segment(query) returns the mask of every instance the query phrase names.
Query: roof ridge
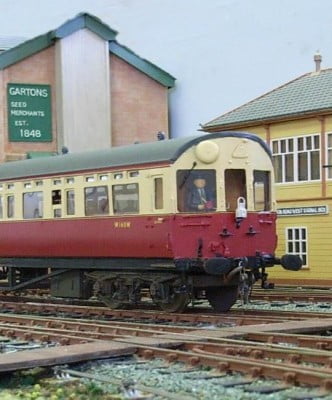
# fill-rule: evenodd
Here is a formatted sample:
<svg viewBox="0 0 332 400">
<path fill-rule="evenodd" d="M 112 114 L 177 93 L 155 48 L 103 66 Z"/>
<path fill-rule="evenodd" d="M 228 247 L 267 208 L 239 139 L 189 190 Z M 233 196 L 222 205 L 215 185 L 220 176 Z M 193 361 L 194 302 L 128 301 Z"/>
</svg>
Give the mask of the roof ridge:
<svg viewBox="0 0 332 400">
<path fill-rule="evenodd" d="M 235 125 L 239 127 L 244 123 L 248 123 L 252 124 L 258 121 L 266 121 L 281 117 L 293 115 L 302 115 L 319 110 L 332 109 L 332 96 L 326 88 L 327 86 L 332 88 L 332 78 L 331 76 L 332 68 L 326 68 L 316 72 L 308 72 L 297 77 L 257 97 L 217 117 L 202 125 L 203 130 L 209 130 L 209 128 L 222 129 Z"/>
<path fill-rule="evenodd" d="M 116 35 L 119 33 L 113 29 L 99 18 L 87 12 L 81 12 L 74 17 L 66 21 L 56 28 L 34 37 L 26 40 L 18 45 L 11 48 L 0 53 L 0 70 L 8 67 L 51 46 L 56 40 L 60 40 L 65 37 L 81 29 L 86 28 L 98 35 L 103 39 L 108 42 L 109 52 L 118 56 L 142 72 L 162 85 L 169 88 L 174 86 L 175 78 L 166 71 L 147 60 L 139 56 L 128 48 L 120 44 L 116 40 Z"/>
<path fill-rule="evenodd" d="M 211 120 L 205 124 L 203 124 L 203 127 L 211 124 L 222 117 L 225 117 L 252 103 L 262 98 L 267 96 L 276 91 L 306 76 L 311 76 L 311 71 L 310 73 L 306 73 L 283 84 L 253 99 L 227 112 L 220 115 L 212 120 Z"/>
</svg>

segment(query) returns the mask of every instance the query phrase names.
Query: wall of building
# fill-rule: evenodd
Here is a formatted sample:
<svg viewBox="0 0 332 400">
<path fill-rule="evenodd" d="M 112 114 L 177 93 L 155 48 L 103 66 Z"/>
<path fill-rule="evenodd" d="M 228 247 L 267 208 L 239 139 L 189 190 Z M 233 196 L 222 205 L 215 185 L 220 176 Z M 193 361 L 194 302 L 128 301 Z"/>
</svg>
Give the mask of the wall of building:
<svg viewBox="0 0 332 400">
<path fill-rule="evenodd" d="M 60 152 L 63 146 L 74 152 L 157 140 L 157 131 L 164 131 L 168 137 L 168 86 L 155 79 L 153 74 L 140 72 L 152 67 L 133 53 L 127 52 L 134 60 L 132 65 L 110 52 L 108 40 L 85 28 L 76 30 L 55 41 L 48 47 L 19 61 L 14 62 L 0 70 L 0 162 L 26 158 L 27 153 L 38 152 L 49 153 Z M 8 115 L 12 112 L 8 107 L 7 84 L 34 85 L 49 85 L 51 100 L 51 127 L 47 130 L 50 134 L 42 140 L 24 136 L 18 127 L 19 138 L 9 137 Z M 28 118 L 24 121 L 14 121 L 14 125 L 23 122 L 23 129 L 28 129 Z M 26 106 L 17 106 L 14 112 L 28 111 Z M 135 62 L 139 64 L 137 68 Z"/>
<path fill-rule="evenodd" d="M 112 146 L 118 146 L 138 141 L 142 142 L 155 141 L 158 130 L 168 133 L 168 89 L 164 87 L 118 57 L 114 55 L 110 55 L 111 94 L 111 113 L 112 135 Z"/>
<path fill-rule="evenodd" d="M 59 143 L 63 144 L 68 147 L 71 152 L 89 149 L 96 149 L 110 146 L 111 142 L 110 109 L 110 87 L 109 64 L 109 45 L 107 41 L 87 29 L 81 29 L 56 42 L 56 72 L 57 114 Z"/>
<path fill-rule="evenodd" d="M 275 267 L 268 271 L 270 282 L 303 285 L 307 284 L 316 285 L 332 285 L 332 267 L 331 248 L 332 226 L 332 180 L 327 179 L 326 170 L 322 166 L 327 164 L 326 147 L 326 134 L 332 131 L 332 116 L 317 117 L 256 126 L 244 129 L 256 134 L 271 144 L 272 139 L 285 139 L 299 136 L 320 134 L 320 157 L 321 179 L 317 181 L 293 183 L 277 183 L 275 187 L 276 191 L 277 209 L 285 209 L 286 213 L 299 213 L 292 216 L 285 216 L 279 215 L 277 222 L 278 243 L 277 252 L 279 256 L 288 252 L 287 230 L 295 228 L 299 233 L 303 227 L 307 236 L 306 241 L 307 265 L 297 272 L 286 271 L 281 267 Z"/>
<path fill-rule="evenodd" d="M 7 83 L 23 83 L 46 84 L 51 85 L 52 105 L 52 114 L 56 116 L 56 110 L 55 74 L 54 51 L 54 47 L 50 47 L 15 64 L 7 68 L 0 71 L 0 158 L 0 162 L 25 157 L 27 152 L 34 151 L 53 152 L 57 150 L 57 127 L 55 118 L 52 119 L 53 141 L 45 143 L 25 142 L 10 142 L 8 138 L 8 123 L 7 112 L 8 108 L 7 99 Z"/>
</svg>

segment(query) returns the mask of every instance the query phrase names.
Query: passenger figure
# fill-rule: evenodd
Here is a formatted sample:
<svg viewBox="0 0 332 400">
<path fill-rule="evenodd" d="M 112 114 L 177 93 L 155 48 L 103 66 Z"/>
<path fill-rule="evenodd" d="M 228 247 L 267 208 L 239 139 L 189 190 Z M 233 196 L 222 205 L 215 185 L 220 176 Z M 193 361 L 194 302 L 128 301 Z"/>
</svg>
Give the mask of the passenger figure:
<svg viewBox="0 0 332 400">
<path fill-rule="evenodd" d="M 189 190 L 186 203 L 188 211 L 210 211 L 215 209 L 215 198 L 213 193 L 207 186 L 205 177 L 201 174 L 197 174 L 194 178 L 193 183 L 193 187 Z"/>
</svg>

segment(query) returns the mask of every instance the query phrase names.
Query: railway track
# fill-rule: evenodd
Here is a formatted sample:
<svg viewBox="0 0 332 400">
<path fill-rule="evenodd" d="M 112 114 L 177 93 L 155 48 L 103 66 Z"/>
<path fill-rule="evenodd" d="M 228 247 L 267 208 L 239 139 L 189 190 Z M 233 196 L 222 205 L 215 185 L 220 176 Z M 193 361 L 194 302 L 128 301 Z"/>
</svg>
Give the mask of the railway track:
<svg viewBox="0 0 332 400">
<path fill-rule="evenodd" d="M 324 314 L 322 318 L 306 313 L 299 315 L 267 315 L 263 312 L 260 316 L 237 311 L 221 315 L 196 313 L 186 314 L 169 314 L 160 312 L 129 310 L 109 310 L 99 306 L 95 308 L 80 306 L 1 302 L 1 308 L 5 313 L 0 314 L 0 333 L 3 337 L 3 349 L 8 341 L 20 340 L 24 343 L 41 343 L 48 347 L 44 351 L 43 365 L 49 365 L 68 363 L 68 357 L 75 361 L 83 361 L 74 354 L 89 354 L 87 359 L 106 358 L 102 353 L 93 355 L 86 347 L 93 345 L 97 354 L 99 349 L 104 349 L 105 343 L 116 343 L 130 350 L 137 363 L 151 363 L 160 362 L 171 371 L 180 363 L 184 374 L 196 372 L 204 381 L 218 380 L 223 388 L 238 386 L 255 393 L 287 391 L 294 387 L 310 389 L 315 396 L 326 396 L 332 392 L 332 337 L 313 334 L 320 333 L 328 334 L 332 327 L 332 316 Z M 11 364 L 16 371 L 18 364 L 23 368 L 35 367 L 36 361 L 31 350 L 31 364 L 27 364 L 29 356 L 25 350 L 6 357 L 6 354 L 0 356 L 0 371 L 9 370 Z M 180 397 L 163 389 L 159 394 L 163 398 L 180 399 Z M 73 376 L 84 376 L 85 372 L 63 368 L 66 373 Z M 53 350 L 58 348 L 57 354 L 66 354 L 65 362 L 63 356 L 56 360 Z M 149 387 L 138 385 L 143 390 L 156 395 Z M 268 383 L 264 385 L 258 384 L 262 379 Z M 117 347 L 111 351 L 121 351 Z M 26 360 L 25 365 L 20 356 Z"/>
<path fill-rule="evenodd" d="M 42 302 L 30 294 L 22 302 L 7 295 L 4 301 L 0 301 L 0 341 L 3 354 L 0 354 L 0 373 L 39 366 L 49 367 L 67 364 L 63 367 L 57 367 L 60 375 L 84 378 L 104 385 L 110 381 L 122 391 L 125 377 L 114 379 L 115 375 L 121 377 L 121 368 L 129 368 L 127 375 L 137 376 L 145 364 L 147 375 L 144 379 L 148 384 L 135 383 L 135 390 L 157 399 L 212 399 L 211 393 L 219 393 L 215 398 L 232 398 L 228 391 L 237 392 L 237 397 L 246 396 L 250 393 L 256 398 L 267 393 L 283 393 L 288 399 L 304 399 L 322 397 L 328 399 L 332 396 L 332 312 L 322 312 L 267 310 L 238 307 L 225 314 L 215 314 L 203 304 L 182 314 L 167 313 L 155 310 L 112 310 L 92 301 L 85 305 L 48 303 L 47 293 L 42 293 Z M 118 356 L 125 357 L 118 362 L 122 367 L 118 369 L 109 362 L 110 375 L 105 376 L 93 368 L 70 368 L 71 364 Z M 160 383 L 160 388 L 150 383 L 150 377 L 156 369 L 159 383 L 167 376 L 175 380 L 178 375 L 183 377 L 178 389 L 169 390 L 167 384 Z M 203 387 L 210 393 L 204 395 Z"/>
<path fill-rule="evenodd" d="M 289 348 L 285 343 L 286 338 L 290 339 L 289 343 L 302 340 L 298 335 L 287 334 L 279 336 L 280 344 L 271 343 L 271 334 L 263 336 L 258 333 L 239 339 L 233 339 L 240 334 L 230 331 L 227 339 L 214 336 L 222 332 L 203 329 L 196 330 L 185 328 L 155 325 L 147 327 L 145 324 L 86 322 L 63 319 L 57 319 L 1 314 L 0 319 L 0 334 L 10 338 L 19 338 L 30 341 L 35 340 L 47 343 L 58 343 L 62 346 L 92 342 L 114 340 L 137 347 L 136 354 L 146 359 L 161 358 L 169 362 L 181 361 L 192 366 L 209 366 L 222 373 L 239 372 L 251 375 L 252 382 L 259 377 L 263 377 L 283 380 L 287 384 L 303 384 L 321 387 L 325 391 L 332 391 L 332 362 L 331 358 L 332 338 L 323 338 L 325 350 L 317 350 L 317 337 L 305 336 L 306 347 Z M 149 346 L 150 340 L 145 344 L 136 338 L 153 338 L 157 344 Z M 161 345 L 174 346 L 178 349 L 161 349 L 160 344 Z M 260 342 L 252 339 L 260 337 Z M 273 338 L 279 338 L 277 333 Z"/>
<path fill-rule="evenodd" d="M 294 303 L 295 302 L 328 303 L 332 303 L 332 290 L 329 288 L 318 288 L 294 287 L 280 287 L 273 289 L 262 289 L 255 287 L 251 294 L 251 299 L 255 300 L 278 301 L 282 301 Z"/>
<path fill-rule="evenodd" d="M 265 323 L 286 320 L 295 320 L 315 318 L 330 318 L 330 313 L 322 312 L 310 312 L 297 310 L 296 314 L 292 311 L 286 311 L 278 309 L 274 310 L 268 310 L 235 308 L 226 313 L 215 313 L 209 308 L 189 308 L 187 313 L 168 313 L 157 310 L 149 309 L 119 309 L 111 309 L 101 306 L 83 306 L 79 305 L 32 302 L 25 302 L 0 301 L 0 310 L 7 312 L 26 313 L 41 313 L 45 315 L 49 314 L 53 315 L 60 314 L 70 315 L 80 317 L 89 316 L 107 319 L 128 319 L 128 318 L 148 321 L 150 320 L 174 323 L 217 324 L 235 324 L 239 325 L 246 324 L 250 324 L 255 320 Z"/>
</svg>

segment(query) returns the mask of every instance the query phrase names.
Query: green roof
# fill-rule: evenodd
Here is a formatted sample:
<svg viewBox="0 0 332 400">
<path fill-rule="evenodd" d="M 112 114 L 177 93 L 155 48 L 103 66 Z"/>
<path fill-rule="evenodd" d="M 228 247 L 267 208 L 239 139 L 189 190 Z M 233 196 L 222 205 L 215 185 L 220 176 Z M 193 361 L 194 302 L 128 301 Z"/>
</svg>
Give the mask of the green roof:
<svg viewBox="0 0 332 400">
<path fill-rule="evenodd" d="M 332 69 L 326 69 L 318 72 L 308 73 L 295 79 L 231 111 L 222 115 L 203 125 L 203 130 L 226 128 L 227 127 L 245 125 L 253 125 L 258 123 L 279 120 L 307 115 L 320 112 L 325 112 L 332 109 Z"/>
<path fill-rule="evenodd" d="M 53 45 L 55 41 L 70 35 L 80 29 L 88 29 L 110 43 L 109 48 L 110 52 L 118 56 L 164 86 L 169 87 L 173 87 L 175 83 L 175 78 L 163 70 L 148 61 L 143 59 L 127 48 L 116 41 L 117 32 L 104 23 L 98 18 L 87 13 L 81 13 L 74 18 L 66 22 L 59 27 L 44 34 L 31 39 L 20 44 L 5 51 L 0 54 L 0 69 L 4 69 L 22 60 L 47 48 Z"/>
<path fill-rule="evenodd" d="M 206 135 L 206 134 L 152 142 L 117 147 L 93 151 L 88 151 L 77 153 L 68 153 L 64 155 L 59 155 L 47 157 L 40 157 L 19 161 L 9 162 L 0 164 L 0 180 L 7 180 L 11 179 L 62 174 L 83 171 L 87 172 L 90 170 L 100 170 L 108 168 L 119 168 L 140 165 L 146 165 L 158 163 L 172 163 L 176 161 L 184 151 L 202 141 L 209 139 L 228 137 L 243 137 L 258 142 L 270 156 L 270 151 L 265 143 L 258 136 L 243 132 L 231 132 L 218 132 Z"/>
</svg>

